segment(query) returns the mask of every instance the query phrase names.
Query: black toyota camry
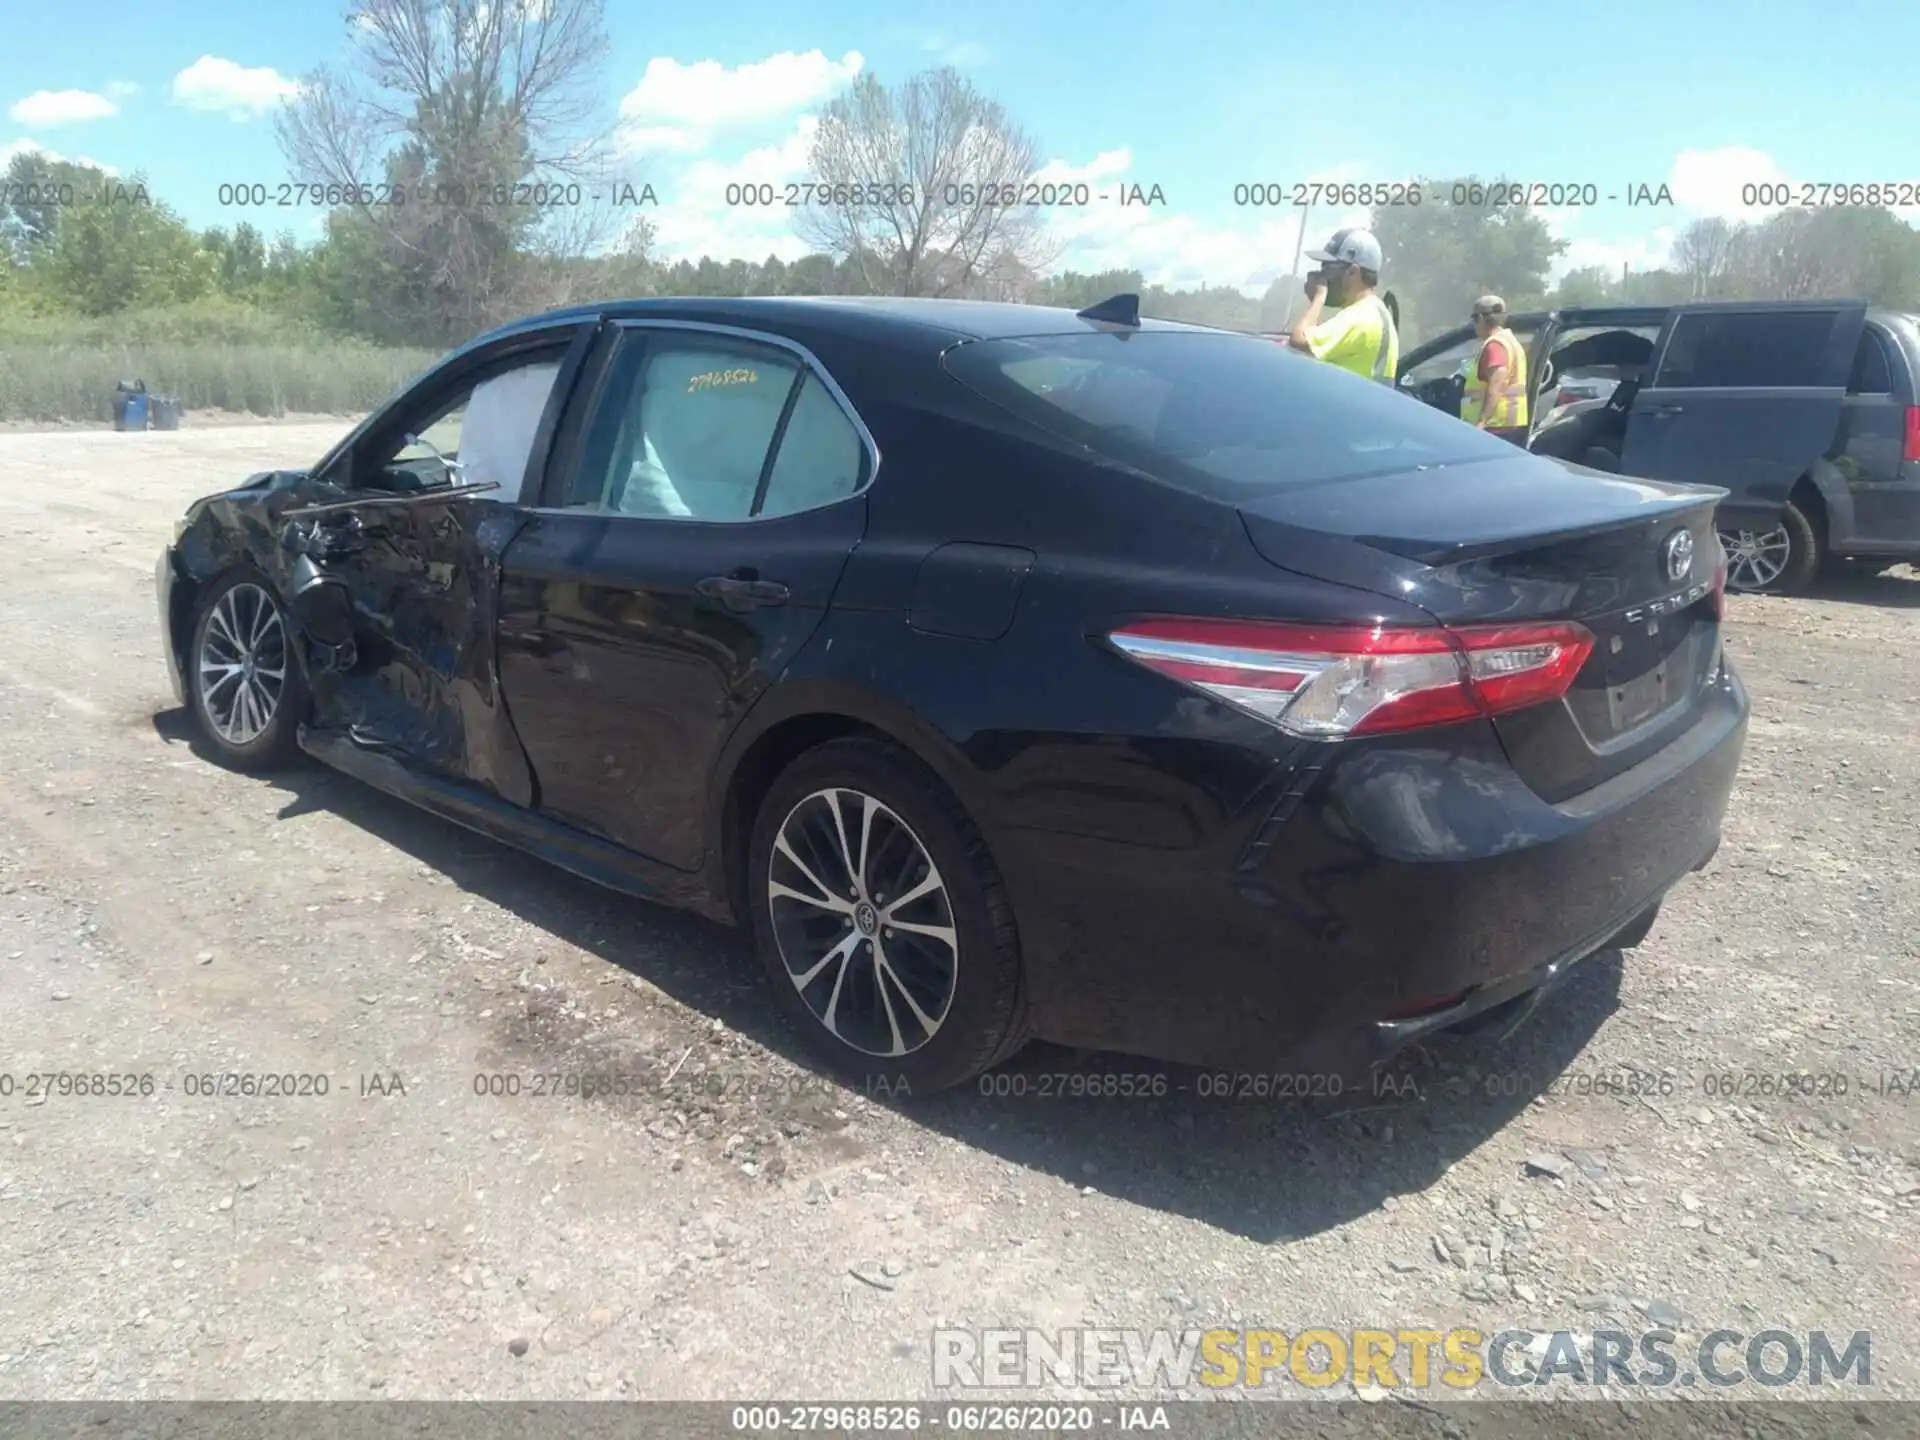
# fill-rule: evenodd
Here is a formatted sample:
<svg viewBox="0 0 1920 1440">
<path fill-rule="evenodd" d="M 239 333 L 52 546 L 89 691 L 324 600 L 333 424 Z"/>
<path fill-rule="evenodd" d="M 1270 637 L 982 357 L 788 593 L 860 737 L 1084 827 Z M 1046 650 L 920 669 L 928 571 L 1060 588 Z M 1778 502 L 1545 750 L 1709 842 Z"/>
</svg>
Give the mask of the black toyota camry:
<svg viewBox="0 0 1920 1440">
<path fill-rule="evenodd" d="M 1269 1073 L 1356 1075 L 1425 1034 L 1528 1005 L 1584 956 L 1640 943 L 1668 889 L 1712 856 L 1743 743 L 1748 699 L 1721 652 L 1724 559 L 1712 523 L 1718 489 L 1638 482 L 1529 455 L 1413 400 L 1253 337 L 1139 319 L 1132 296 L 1082 312 L 946 300 L 656 299 L 549 313 L 490 332 L 450 355 L 308 469 L 269 472 L 193 505 L 159 564 L 160 609 L 176 688 L 219 756 L 247 768 L 310 757 L 613 888 L 750 927 L 781 1005 L 840 1070 L 925 1092 L 972 1078 L 1031 1038 Z"/>
</svg>

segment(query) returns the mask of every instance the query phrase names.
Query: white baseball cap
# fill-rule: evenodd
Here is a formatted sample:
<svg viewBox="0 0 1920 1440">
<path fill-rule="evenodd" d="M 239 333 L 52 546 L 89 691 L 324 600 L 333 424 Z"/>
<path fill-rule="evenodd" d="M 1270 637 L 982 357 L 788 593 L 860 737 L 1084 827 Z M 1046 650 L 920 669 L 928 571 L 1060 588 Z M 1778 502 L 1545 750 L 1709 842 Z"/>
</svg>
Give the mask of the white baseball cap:
<svg viewBox="0 0 1920 1440">
<path fill-rule="evenodd" d="M 1363 229 L 1343 229 L 1334 233 L 1323 249 L 1308 251 L 1309 258 L 1319 263 L 1342 263 L 1378 273 L 1382 264 L 1382 251 L 1378 240 L 1370 231 Z"/>
</svg>

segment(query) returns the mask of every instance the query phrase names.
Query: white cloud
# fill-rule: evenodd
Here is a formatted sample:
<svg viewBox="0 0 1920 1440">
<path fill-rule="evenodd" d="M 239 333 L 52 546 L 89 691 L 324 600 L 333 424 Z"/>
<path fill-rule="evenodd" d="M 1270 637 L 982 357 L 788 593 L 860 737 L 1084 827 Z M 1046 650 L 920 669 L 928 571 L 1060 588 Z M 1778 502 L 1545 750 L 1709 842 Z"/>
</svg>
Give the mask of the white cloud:
<svg viewBox="0 0 1920 1440">
<path fill-rule="evenodd" d="M 1243 208 L 1223 223 L 1209 223 L 1182 209 L 1179 178 L 1138 173 L 1132 151 L 1120 147 L 1080 160 L 1055 157 L 1034 173 L 1038 184 L 1087 183 L 1092 201 L 1086 207 L 1056 208 L 1047 214 L 1053 272 L 1139 269 L 1147 283 L 1183 288 L 1204 284 L 1233 286 L 1254 297 L 1289 271 L 1300 232 L 1300 214 L 1293 208 Z M 1762 151 L 1730 146 L 1722 150 L 1682 152 L 1666 180 L 1675 202 L 1672 207 L 1544 209 L 1538 212 L 1556 238 L 1567 242 L 1551 271 L 1555 280 L 1570 270 L 1594 266 L 1616 276 L 1624 265 L 1639 272 L 1668 265 L 1674 240 L 1687 221 L 1709 213 L 1749 220 L 1763 219 L 1768 210 L 1742 202 L 1742 186 L 1790 180 L 1786 170 Z M 803 178 L 814 119 L 803 117 L 783 142 L 763 147 L 732 163 L 698 159 L 663 189 L 673 197 L 657 214 L 659 246 L 668 256 L 762 259 L 770 252 L 791 259 L 807 249 L 794 234 L 792 212 L 785 207 L 725 207 L 722 196 L 729 183 L 774 183 Z M 1338 228 L 1368 224 L 1367 212 L 1314 209 L 1308 214 L 1304 248 L 1313 248 Z M 1366 178 L 1378 169 L 1355 161 L 1306 178 L 1327 183 Z M 1120 194 L 1136 184 L 1147 190 L 1159 182 L 1167 204 L 1121 204 Z M 668 138 L 679 142 L 684 132 L 667 125 Z"/>
<path fill-rule="evenodd" d="M 1638 272 L 1672 264 L 1672 246 L 1690 221 L 1711 217 L 1753 225 L 1789 207 L 1779 201 L 1797 199 L 1801 183 L 1784 165 L 1762 149 L 1735 145 L 1706 150 L 1684 150 L 1676 156 L 1665 180 L 1673 205 L 1660 207 L 1543 210 L 1539 212 L 1557 238 L 1569 242 L 1551 271 L 1556 280 L 1572 269 L 1597 266 L 1610 275 L 1618 275 L 1624 265 Z M 1920 221 L 1920 206 L 1894 209 L 1894 213 L 1911 225 Z"/>
<path fill-rule="evenodd" d="M 1677 236 L 1677 227 L 1661 226 L 1643 234 L 1618 241 L 1589 238 L 1572 238 L 1552 268 L 1551 278 L 1557 280 L 1573 269 L 1598 268 L 1611 277 L 1618 276 L 1625 267 L 1637 272 L 1663 268 L 1670 262 L 1673 244 Z"/>
<path fill-rule="evenodd" d="M 638 126 L 624 128 L 620 135 L 620 152 L 630 158 L 671 154 L 685 154 L 703 152 L 709 144 L 709 137 L 699 131 L 670 126 Z"/>
<path fill-rule="evenodd" d="M 1090 273 L 1113 269 L 1138 269 L 1147 283 L 1176 288 L 1226 284 L 1254 297 L 1262 294 L 1274 280 L 1289 273 L 1300 234 L 1300 213 L 1293 209 L 1246 209 L 1235 223 L 1211 226 L 1176 208 L 1178 189 L 1150 176 L 1133 174 L 1133 156 L 1128 149 L 1103 152 L 1082 165 L 1055 159 L 1035 173 L 1037 183 L 1087 182 L 1093 202 L 1086 207 L 1060 208 L 1048 215 L 1048 232 L 1058 252 L 1050 269 Z M 1368 224 L 1367 212 L 1310 211 L 1303 249 L 1312 249 L 1337 229 Z M 1136 184 L 1146 193 L 1158 182 L 1166 196 L 1166 204 L 1122 204 L 1120 196 Z M 1365 166 L 1345 165 L 1308 178 L 1331 183 L 1365 170 Z"/>
<path fill-rule="evenodd" d="M 225 114 L 240 121 L 260 115 L 298 94 L 299 84 L 270 67 L 245 67 L 231 60 L 205 54 L 174 76 L 172 83 L 173 103 L 194 110 Z"/>
<path fill-rule="evenodd" d="M 918 39 L 918 48 L 933 58 L 938 64 L 958 68 L 968 68 L 985 64 L 991 57 L 990 49 L 981 42 L 966 40 L 956 41 L 942 34 L 926 34 Z"/>
<path fill-rule="evenodd" d="M 50 149 L 29 138 L 21 138 L 0 146 L 0 170 L 4 170 L 16 155 L 26 153 L 39 155 L 49 162 L 57 164 L 65 163 L 94 168 L 114 177 L 120 173 L 117 168 L 84 155 L 67 155 Z"/>
<path fill-rule="evenodd" d="M 817 117 L 810 112 L 862 71 L 865 61 L 857 51 L 835 61 L 818 51 L 788 52 L 732 68 L 710 60 L 687 64 L 657 56 L 620 106 L 625 153 L 656 156 L 668 173 L 649 174 L 667 200 L 653 215 L 656 251 L 666 258 L 763 259 L 771 253 L 790 260 L 807 253 L 790 208 L 725 204 L 729 185 L 783 184 L 805 178 Z M 1085 182 L 1093 193 L 1088 207 L 1054 210 L 1046 218 L 1057 270 L 1141 269 L 1148 282 L 1174 286 L 1227 283 L 1255 296 L 1290 268 L 1300 222 L 1294 209 L 1244 210 L 1226 225 L 1207 225 L 1178 210 L 1177 176 L 1135 175 L 1132 151 L 1120 147 L 1078 162 L 1056 157 L 1036 171 L 1033 180 L 1044 185 Z M 776 119 L 792 124 L 784 137 L 731 160 L 708 159 L 715 134 Z M 901 40 L 954 63 L 981 55 L 935 32 L 908 32 Z M 1367 223 L 1365 212 L 1341 213 L 1329 209 L 1310 212 L 1308 245 L 1317 244 L 1336 228 Z M 1136 183 L 1149 190 L 1158 181 L 1166 195 L 1161 205 L 1121 204 L 1121 190 Z M 1373 172 L 1356 162 L 1309 177 L 1323 182 L 1365 177 Z"/>
<path fill-rule="evenodd" d="M 1790 207 L 1780 201 L 1797 199 L 1805 182 L 1764 151 L 1748 147 L 1730 146 L 1708 151 L 1684 151 L 1677 157 L 1667 182 L 1677 207 L 1691 217 L 1717 216 L 1736 222 L 1757 222 Z M 1886 207 L 1909 225 L 1920 224 L 1920 205 Z M 1871 183 L 1871 173 L 1860 177 L 1863 183 Z"/>
<path fill-rule="evenodd" d="M 628 154 L 646 150 L 686 151 L 701 148 L 715 132 L 786 118 L 829 97 L 860 73 L 866 61 L 857 50 L 835 61 L 817 49 L 806 53 L 784 52 L 732 68 L 710 59 L 684 65 L 669 57 L 654 57 L 636 87 L 621 99 L 619 108 Z"/>
<path fill-rule="evenodd" d="M 14 103 L 9 111 L 10 119 L 31 129 L 44 129 L 60 125 L 108 118 L 118 114 L 119 108 L 115 101 L 102 94 L 74 89 L 57 91 L 44 90 L 33 93 Z"/>
<path fill-rule="evenodd" d="M 142 87 L 134 83 L 122 81 L 113 81 L 106 86 L 106 94 L 118 100 L 130 99 L 139 96 Z"/>
<path fill-rule="evenodd" d="M 1709 150 L 1686 150 L 1677 155 L 1667 182 L 1677 207 L 1695 217 L 1718 216 L 1733 220 L 1757 220 L 1785 206 L 1755 203 L 1742 198 L 1745 187 L 1765 184 L 1791 187 L 1791 178 L 1785 168 L 1763 151 L 1743 146 L 1730 146 Z M 1768 191 L 1752 195 L 1755 200 Z"/>
<path fill-rule="evenodd" d="M 1290 268 L 1300 227 L 1297 210 L 1245 210 L 1243 222 L 1213 226 L 1173 208 L 1177 193 L 1161 205 L 1120 204 L 1121 192 L 1135 183 L 1150 191 L 1156 177 L 1134 174 L 1135 159 L 1128 148 L 1100 152 L 1082 163 L 1056 157 L 1035 171 L 1035 184 L 1088 184 L 1090 205 L 1058 208 L 1047 214 L 1047 233 L 1055 254 L 1050 271 L 1140 269 L 1146 282 L 1177 288 L 1225 284 L 1256 297 Z M 667 186 L 672 198 L 654 215 L 657 251 L 667 258 L 763 259 L 771 253 L 791 261 L 809 249 L 795 234 L 793 211 L 784 207 L 726 206 L 725 193 L 730 184 L 781 184 L 804 177 L 816 119 L 805 115 L 783 141 L 754 150 L 735 162 L 698 161 Z M 1366 224 L 1366 212 L 1312 211 L 1305 245 L 1310 249 L 1337 228 Z M 1322 181 L 1340 180 L 1355 165 L 1310 177 Z M 1165 177 L 1158 178 L 1164 193 L 1170 188 Z"/>
<path fill-rule="evenodd" d="M 1580 233 L 1590 228 L 1599 216 L 1617 220 L 1617 212 L 1580 207 L 1545 207 L 1534 211 L 1554 238 L 1567 243 L 1549 269 L 1549 280 L 1556 282 L 1573 269 L 1599 268 L 1610 276 L 1618 276 L 1624 265 L 1638 272 L 1666 265 L 1678 230 L 1677 223 L 1660 224 L 1622 234 L 1610 229 L 1608 238 Z M 1642 218 L 1673 215 L 1674 211 L 1663 208 L 1635 211 Z"/>
<path fill-rule="evenodd" d="M 794 231 L 795 212 L 783 205 L 727 204 L 728 187 L 772 185 L 776 201 L 785 183 L 804 178 L 818 120 L 809 115 L 800 117 L 789 134 L 779 142 L 751 150 L 734 162 L 701 159 L 672 181 L 670 202 L 654 213 L 656 250 L 668 259 L 711 257 L 720 260 L 739 258 L 760 261 L 773 254 L 790 261 L 807 253 L 808 247 Z"/>
</svg>

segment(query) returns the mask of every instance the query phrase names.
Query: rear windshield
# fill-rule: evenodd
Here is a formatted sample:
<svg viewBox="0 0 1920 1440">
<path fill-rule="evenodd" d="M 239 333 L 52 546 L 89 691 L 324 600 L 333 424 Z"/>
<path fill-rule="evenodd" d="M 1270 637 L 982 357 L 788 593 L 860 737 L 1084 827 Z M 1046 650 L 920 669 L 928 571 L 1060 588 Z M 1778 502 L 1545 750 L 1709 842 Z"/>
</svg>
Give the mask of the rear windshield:
<svg viewBox="0 0 1920 1440">
<path fill-rule="evenodd" d="M 1525 452 L 1393 389 L 1316 361 L 1264 338 L 1236 334 L 1144 331 L 1063 335 L 965 342 L 946 352 L 949 373 L 979 393 L 1056 434 L 1102 455 L 1219 499 L 1232 500 L 1285 488 L 1489 460 L 1522 458 Z"/>
</svg>

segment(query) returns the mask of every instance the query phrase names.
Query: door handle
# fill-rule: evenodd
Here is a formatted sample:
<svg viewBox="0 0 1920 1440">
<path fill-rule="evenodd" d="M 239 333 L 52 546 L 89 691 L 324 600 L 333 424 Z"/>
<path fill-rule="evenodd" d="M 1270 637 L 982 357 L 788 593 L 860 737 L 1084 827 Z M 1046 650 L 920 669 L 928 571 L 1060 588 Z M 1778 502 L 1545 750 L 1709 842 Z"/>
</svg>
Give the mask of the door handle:
<svg viewBox="0 0 1920 1440">
<path fill-rule="evenodd" d="M 703 596 L 719 600 L 730 609 L 741 610 L 785 604 L 790 598 L 791 592 L 785 584 L 741 575 L 707 577 L 697 582 L 696 591 Z"/>
<path fill-rule="evenodd" d="M 1682 413 L 1684 406 L 1677 404 L 1659 404 L 1645 407 L 1644 412 L 1648 416 L 1665 418 Z"/>
</svg>

